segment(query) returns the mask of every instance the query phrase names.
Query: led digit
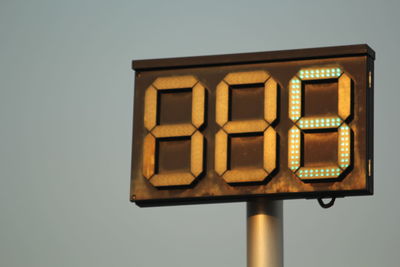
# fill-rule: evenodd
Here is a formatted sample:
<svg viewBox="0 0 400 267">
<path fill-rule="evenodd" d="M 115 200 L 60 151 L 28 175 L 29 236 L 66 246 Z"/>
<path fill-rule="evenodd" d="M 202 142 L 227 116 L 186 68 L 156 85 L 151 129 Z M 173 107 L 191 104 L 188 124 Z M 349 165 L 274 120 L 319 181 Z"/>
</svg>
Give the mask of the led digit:
<svg viewBox="0 0 400 267">
<path fill-rule="evenodd" d="M 294 125 L 289 131 L 288 142 L 288 168 L 301 180 L 308 181 L 324 179 L 337 179 L 351 164 L 351 130 L 345 121 L 351 116 L 351 79 L 341 68 L 335 67 L 322 67 L 320 68 L 304 68 L 299 71 L 298 74 L 291 79 L 289 85 L 289 118 L 293 121 Z M 320 167 L 312 167 L 302 166 L 302 135 L 304 135 L 304 130 L 314 130 L 306 134 L 312 134 L 312 132 L 316 132 L 323 129 L 336 129 L 338 132 L 338 159 L 336 164 Z M 303 117 L 303 85 L 304 81 L 325 80 L 328 79 L 337 79 L 338 87 L 338 116 Z"/>
<path fill-rule="evenodd" d="M 264 71 L 252 71 L 248 72 L 240 72 L 230 73 L 217 85 L 216 92 L 216 122 L 222 128 L 216 133 L 215 142 L 215 172 L 219 175 L 228 183 L 236 183 L 259 182 L 265 180 L 268 175 L 276 168 L 276 132 L 271 125 L 276 119 L 277 115 L 277 83 L 269 74 Z M 230 86 L 237 85 L 250 85 L 253 84 L 263 84 L 264 90 L 264 115 L 262 119 L 256 120 L 247 120 L 233 121 L 229 120 L 229 95 Z M 228 169 L 228 141 L 229 135 L 236 134 L 241 134 L 245 133 L 263 133 L 263 168 Z"/>
<path fill-rule="evenodd" d="M 150 87 L 148 87 L 145 93 L 144 122 L 145 128 L 149 131 L 144 140 L 143 157 L 143 176 L 147 178 L 152 185 L 157 187 L 170 186 L 181 186 L 190 184 L 203 172 L 203 163 L 204 153 L 203 148 L 204 138 L 198 129 L 204 124 L 205 92 L 205 87 L 193 76 L 176 76 L 172 77 L 165 77 L 157 78 Z M 156 155 L 157 151 L 156 146 L 158 138 L 169 138 L 171 137 L 190 137 L 191 141 L 191 147 L 190 172 L 169 173 L 156 173 Z M 181 90 L 191 88 L 192 92 L 192 114 L 191 123 L 160 125 L 157 124 L 158 107 L 158 91 L 163 90 Z"/>
</svg>

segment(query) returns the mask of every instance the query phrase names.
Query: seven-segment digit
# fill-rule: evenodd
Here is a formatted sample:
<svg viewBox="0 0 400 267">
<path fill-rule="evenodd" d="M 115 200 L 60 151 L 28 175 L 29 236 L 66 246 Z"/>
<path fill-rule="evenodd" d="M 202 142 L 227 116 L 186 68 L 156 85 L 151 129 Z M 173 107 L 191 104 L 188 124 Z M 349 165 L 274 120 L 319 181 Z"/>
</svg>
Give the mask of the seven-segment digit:
<svg viewBox="0 0 400 267">
<path fill-rule="evenodd" d="M 295 125 L 290 129 L 288 139 L 288 166 L 296 176 L 305 181 L 321 180 L 326 179 L 336 179 L 351 165 L 351 130 L 345 121 L 351 116 L 351 79 L 341 68 L 335 67 L 321 67 L 319 68 L 304 68 L 300 70 L 298 74 L 291 79 L 289 85 L 289 116 Z M 337 129 L 338 133 L 338 164 L 318 167 L 312 167 L 302 166 L 302 135 L 304 135 L 304 131 L 312 130 L 309 134 L 327 129 Z M 328 80 L 337 80 L 338 88 L 338 112 L 337 116 L 306 117 L 302 116 L 304 108 L 304 95 L 303 97 L 304 90 L 303 86 L 305 81 Z"/>
<path fill-rule="evenodd" d="M 143 174 L 149 181 L 153 185 L 157 187 L 170 186 L 179 186 L 191 184 L 203 171 L 203 161 L 204 155 L 203 146 L 204 138 L 198 129 L 204 124 L 205 94 L 205 87 L 193 76 L 175 76 L 173 77 L 165 77 L 157 78 L 150 87 L 148 87 L 145 93 L 144 125 L 149 132 L 144 139 L 143 160 Z M 190 172 L 160 173 L 156 173 L 157 138 L 174 138 L 178 137 L 190 137 L 191 141 Z M 192 96 L 192 110 L 191 123 L 160 125 L 157 124 L 157 117 L 159 116 L 158 103 L 158 91 L 167 90 L 179 90 L 191 88 Z"/>
<path fill-rule="evenodd" d="M 276 168 L 276 131 L 270 125 L 276 120 L 277 114 L 277 83 L 266 71 L 252 71 L 248 72 L 241 72 L 229 73 L 218 85 L 216 89 L 216 122 L 223 128 L 216 133 L 215 140 L 215 171 L 228 183 L 235 183 L 258 182 L 265 180 L 268 175 Z M 244 134 L 247 133 L 259 133 L 263 134 L 263 168 L 228 169 L 228 139 L 230 134 Z M 245 120 L 235 121 L 229 120 L 230 95 L 229 91 L 231 86 L 242 85 L 253 85 L 255 84 L 262 84 L 264 88 L 264 115 L 262 119 L 256 120 Z"/>
</svg>

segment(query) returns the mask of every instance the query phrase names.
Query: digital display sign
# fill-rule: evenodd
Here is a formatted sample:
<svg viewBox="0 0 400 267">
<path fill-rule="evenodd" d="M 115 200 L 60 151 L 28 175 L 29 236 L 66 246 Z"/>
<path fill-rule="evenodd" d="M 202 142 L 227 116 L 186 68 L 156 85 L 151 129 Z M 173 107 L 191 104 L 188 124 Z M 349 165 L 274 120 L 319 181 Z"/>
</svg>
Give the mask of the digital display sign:
<svg viewBox="0 0 400 267">
<path fill-rule="evenodd" d="M 346 46 L 241 54 L 132 61 L 135 72 L 134 119 L 132 155 L 131 200 L 140 206 L 148 206 L 245 201 L 261 196 L 273 199 L 337 197 L 357 195 L 371 195 L 373 191 L 373 71 L 374 51 L 366 45 Z"/>
</svg>

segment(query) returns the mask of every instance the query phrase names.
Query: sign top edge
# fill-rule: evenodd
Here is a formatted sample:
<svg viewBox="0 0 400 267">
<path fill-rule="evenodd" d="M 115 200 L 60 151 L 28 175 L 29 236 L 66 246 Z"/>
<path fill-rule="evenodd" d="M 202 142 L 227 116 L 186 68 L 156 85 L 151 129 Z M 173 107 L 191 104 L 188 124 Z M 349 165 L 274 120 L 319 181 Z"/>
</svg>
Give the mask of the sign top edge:
<svg viewBox="0 0 400 267">
<path fill-rule="evenodd" d="M 355 45 L 336 46 L 326 47 L 312 48 L 285 50 L 262 52 L 256 52 L 232 54 L 185 57 L 155 59 L 133 60 L 132 63 L 132 69 L 136 71 L 144 71 L 164 69 L 175 68 L 204 67 L 211 66 L 256 63 L 265 62 L 284 61 L 308 59 L 315 59 L 331 57 L 341 57 L 366 55 L 375 60 L 375 52 L 371 47 L 366 44 L 357 44 Z"/>
</svg>

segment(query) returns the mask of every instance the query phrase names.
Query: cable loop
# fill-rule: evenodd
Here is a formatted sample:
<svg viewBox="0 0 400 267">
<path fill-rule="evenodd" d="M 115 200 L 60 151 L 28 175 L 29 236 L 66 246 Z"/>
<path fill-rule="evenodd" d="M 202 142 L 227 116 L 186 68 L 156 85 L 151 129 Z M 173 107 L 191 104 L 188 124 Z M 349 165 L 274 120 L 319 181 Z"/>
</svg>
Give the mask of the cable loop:
<svg viewBox="0 0 400 267">
<path fill-rule="evenodd" d="M 324 202 L 322 198 L 318 198 L 318 202 L 321 207 L 326 209 L 331 207 L 333 206 L 336 199 L 334 196 L 328 203 L 324 203 Z"/>
</svg>

